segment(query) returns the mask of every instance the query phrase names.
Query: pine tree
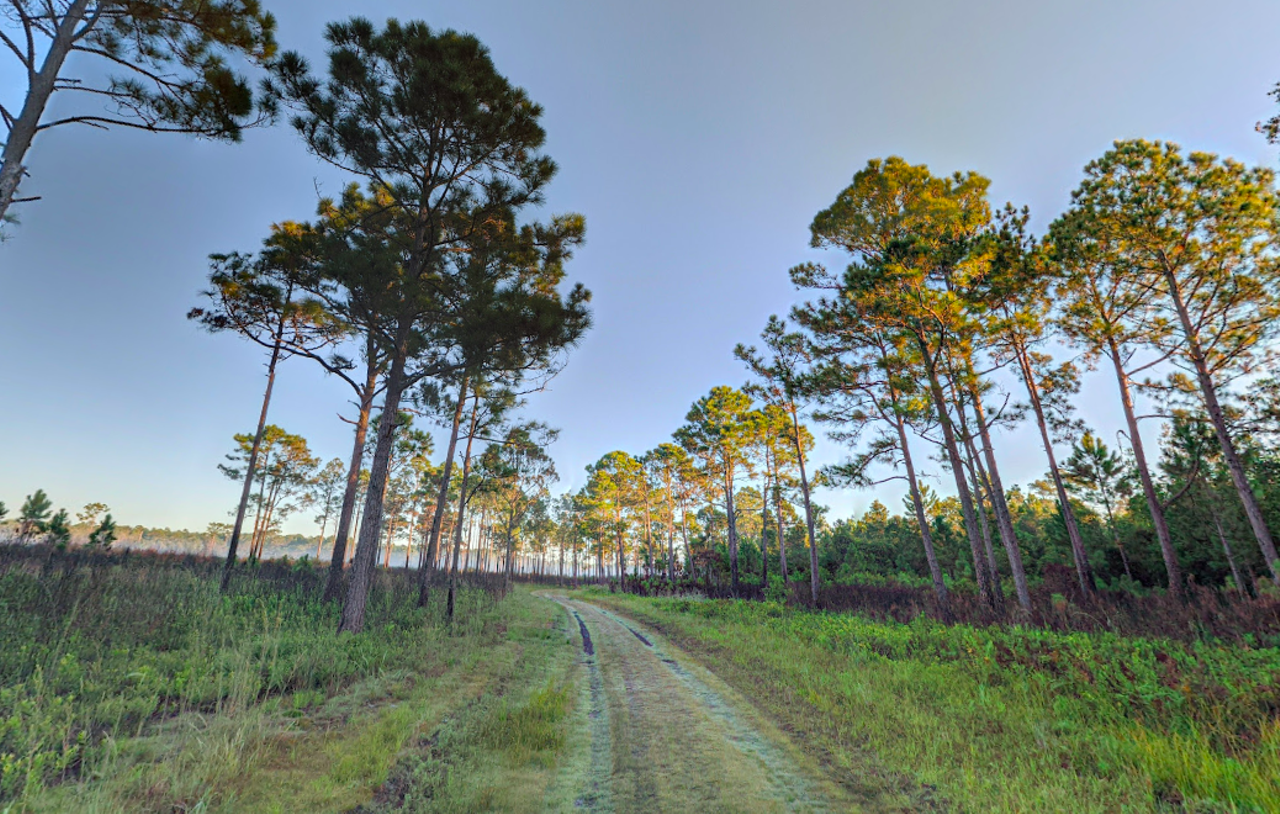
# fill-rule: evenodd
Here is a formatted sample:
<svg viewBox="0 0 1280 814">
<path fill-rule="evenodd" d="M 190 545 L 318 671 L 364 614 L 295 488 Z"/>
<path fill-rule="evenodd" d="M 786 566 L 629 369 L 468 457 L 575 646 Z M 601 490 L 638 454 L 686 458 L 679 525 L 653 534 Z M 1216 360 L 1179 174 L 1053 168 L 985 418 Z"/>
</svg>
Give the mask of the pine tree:
<svg viewBox="0 0 1280 814">
<path fill-rule="evenodd" d="M 1280 583 L 1280 560 L 1270 530 L 1248 478 L 1225 415 L 1221 393 L 1234 379 L 1268 367 L 1275 357 L 1270 341 L 1280 323 L 1280 269 L 1275 248 L 1280 242 L 1280 201 L 1271 171 L 1204 153 L 1183 154 L 1175 144 L 1135 140 L 1122 142 L 1085 168 L 1085 180 L 1073 195 L 1071 223 L 1095 247 L 1103 263 L 1123 269 L 1157 313 L 1154 318 L 1170 328 L 1141 334 L 1142 340 L 1187 372 L 1176 384 L 1198 394 L 1222 450 L 1223 459 L 1261 551 L 1274 579 Z"/>
<path fill-rule="evenodd" d="M 43 489 L 37 489 L 34 493 L 26 497 L 18 515 L 19 538 L 24 541 L 28 541 L 34 534 L 43 534 L 46 530 L 52 504 Z"/>
<path fill-rule="evenodd" d="M 66 508 L 60 508 L 47 522 L 45 529 L 48 541 L 59 551 L 65 551 L 71 541 L 70 519 Z"/>
<path fill-rule="evenodd" d="M 101 521 L 95 530 L 88 536 L 87 547 L 97 550 L 108 551 L 116 539 L 116 525 L 111 514 L 107 513 L 103 516 Z"/>
<path fill-rule="evenodd" d="M 0 39 L 18 62 L 28 82 L 22 107 L 15 112 L 0 107 L 3 151 L 0 155 L 0 222 L 4 222 L 11 204 L 25 200 L 15 197 L 25 172 L 23 164 L 36 134 L 61 126 L 81 123 L 101 130 L 114 125 L 157 132 L 175 132 L 237 142 L 244 127 L 267 122 L 271 108 L 259 108 L 261 115 L 254 120 L 254 99 L 248 80 L 234 71 L 228 61 L 243 58 L 260 65 L 274 57 L 274 19 L 254 0 L 11 0 L 5 18 L 22 32 L 12 39 L 0 30 Z M 69 102 L 72 98 L 105 100 L 110 108 L 97 113 L 85 107 L 59 107 L 60 119 L 42 120 L 54 93 L 65 92 Z M 87 81 L 100 71 L 86 72 L 83 77 L 69 75 L 67 59 L 74 54 L 73 66 L 87 59 L 110 71 L 104 84 Z"/>
</svg>

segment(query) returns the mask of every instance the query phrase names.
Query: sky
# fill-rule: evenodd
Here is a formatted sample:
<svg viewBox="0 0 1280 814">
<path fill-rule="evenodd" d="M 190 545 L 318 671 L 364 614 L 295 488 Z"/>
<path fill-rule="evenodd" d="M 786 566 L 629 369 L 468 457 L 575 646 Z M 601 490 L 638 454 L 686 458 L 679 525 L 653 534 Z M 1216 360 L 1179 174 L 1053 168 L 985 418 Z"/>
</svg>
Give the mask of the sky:
<svg viewBox="0 0 1280 814">
<path fill-rule="evenodd" d="M 569 265 L 569 278 L 592 289 L 595 325 L 547 391 L 532 397 L 526 414 L 563 430 L 552 451 L 565 490 L 582 486 L 585 466 L 614 448 L 639 454 L 670 438 L 691 404 L 713 386 L 746 380 L 731 351 L 800 299 L 786 274 L 797 262 L 845 262 L 808 248 L 808 225 L 869 159 L 896 154 L 941 173 L 974 170 L 992 179 L 991 202 L 1027 204 L 1039 229 L 1064 209 L 1086 163 L 1121 138 L 1159 138 L 1273 167 L 1279 155 L 1253 128 L 1276 111 L 1268 92 L 1280 78 L 1280 4 L 1259 0 L 1208 3 L 1081 0 L 1069 3 L 832 0 L 648 2 L 388 1 L 358 5 L 375 23 L 391 16 L 474 33 L 489 47 L 498 69 L 545 107 L 546 151 L 561 166 L 540 216 L 578 211 L 587 217 L 587 243 Z M 0 498 L 14 511 L 36 487 L 73 512 L 89 501 L 107 502 L 119 523 L 198 529 L 227 518 L 239 488 L 216 470 L 237 433 L 253 429 L 264 385 L 263 354 L 235 336 L 204 334 L 184 318 L 207 278 L 209 253 L 256 249 L 274 222 L 309 218 L 321 195 L 336 195 L 348 179 L 312 158 L 283 123 L 229 145 L 124 130 L 54 129 L 36 139 L 22 193 L 42 200 L 21 206 L 0 247 Z M 348 393 L 304 359 L 282 365 L 269 420 L 305 437 L 324 460 L 350 454 Z M 326 0 L 268 0 L 282 44 L 323 65 L 323 24 L 350 16 L 353 5 Z M 1046 466 L 1031 426 L 996 438 L 1006 485 L 1040 478 Z M 1078 401 L 1082 417 L 1109 439 L 1118 427 L 1115 387 L 1094 373 Z M 876 498 L 897 510 L 903 488 L 889 483 L 873 491 L 819 493 L 835 518 L 857 514 Z M 14 59 L 0 53 L 0 102 L 19 108 L 24 86 Z M 839 461 L 843 451 L 821 439 L 816 462 Z M 306 512 L 287 522 L 286 531 L 316 533 Z M 71 62 L 70 69 L 92 75 L 92 64 Z"/>
</svg>

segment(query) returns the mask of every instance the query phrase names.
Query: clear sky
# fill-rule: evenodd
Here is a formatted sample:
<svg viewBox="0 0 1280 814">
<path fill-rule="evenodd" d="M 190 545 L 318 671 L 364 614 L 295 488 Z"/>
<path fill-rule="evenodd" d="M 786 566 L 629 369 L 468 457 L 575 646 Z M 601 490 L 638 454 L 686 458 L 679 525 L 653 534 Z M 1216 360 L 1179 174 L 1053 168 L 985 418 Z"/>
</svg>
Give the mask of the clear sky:
<svg viewBox="0 0 1280 814">
<path fill-rule="evenodd" d="M 582 485 L 584 466 L 614 448 L 640 453 L 668 438 L 694 400 L 714 385 L 744 380 L 731 348 L 756 336 L 770 313 L 785 313 L 795 299 L 785 272 L 796 263 L 823 257 L 807 248 L 809 222 L 870 158 L 896 154 L 942 173 L 973 169 L 992 178 L 993 203 L 1029 204 L 1041 227 L 1064 207 L 1085 163 L 1120 137 L 1160 138 L 1273 166 L 1278 155 L 1252 128 L 1274 111 L 1267 92 L 1280 77 L 1280 4 L 1267 0 L 1227 0 L 1215 3 L 1079 0 L 1071 3 L 835 0 L 784 2 L 587 2 L 496 0 L 342 3 L 325 0 L 269 0 L 283 46 L 321 57 L 323 24 L 359 9 L 377 22 L 390 15 L 476 33 L 489 47 L 500 70 L 544 106 L 549 152 L 562 168 L 549 193 L 548 211 L 585 213 L 589 241 L 570 266 L 570 276 L 593 289 L 596 326 L 548 392 L 535 397 L 529 413 L 564 430 L 553 450 L 566 489 Z M 307 155 L 289 128 L 280 125 L 229 147 L 161 135 L 60 128 L 36 139 L 24 192 L 44 200 L 23 206 L 0 251 L 0 498 L 14 510 L 38 486 L 72 511 L 93 500 L 109 503 L 119 522 L 200 529 L 232 508 L 239 490 L 215 470 L 236 433 L 253 428 L 263 387 L 262 355 L 234 337 L 204 335 L 183 318 L 206 278 L 209 252 L 255 249 L 273 221 L 310 218 L 318 194 L 337 194 L 345 180 Z M 349 454 L 343 386 L 299 360 L 283 366 L 270 420 L 305 436 L 324 459 Z M 1045 470 L 1032 432 L 1020 429 L 999 441 L 1006 483 L 1027 482 Z M 1083 416 L 1111 438 L 1116 425 L 1114 387 L 1095 375 L 1080 400 Z M 837 517 L 860 511 L 875 495 L 897 510 L 901 488 L 890 484 L 875 493 L 821 495 Z M 12 59 L 0 54 L 0 100 L 16 108 L 22 87 Z M 818 458 L 835 461 L 840 451 L 824 442 Z M 286 528 L 315 533 L 304 517 Z"/>
</svg>

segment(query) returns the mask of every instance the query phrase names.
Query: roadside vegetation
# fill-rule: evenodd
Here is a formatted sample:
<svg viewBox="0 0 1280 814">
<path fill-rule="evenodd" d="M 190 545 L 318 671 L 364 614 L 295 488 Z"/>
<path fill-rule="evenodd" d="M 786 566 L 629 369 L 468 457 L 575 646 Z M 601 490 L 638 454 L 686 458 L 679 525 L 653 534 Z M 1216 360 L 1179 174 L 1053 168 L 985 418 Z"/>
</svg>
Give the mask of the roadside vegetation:
<svg viewBox="0 0 1280 814">
<path fill-rule="evenodd" d="M 1262 812 L 1280 809 L 1280 725 L 1280 650 L 1117 636 L 942 624 L 924 617 L 907 624 L 874 621 L 852 614 L 813 613 L 769 603 L 681 598 L 644 598 L 589 590 L 587 598 L 657 628 L 781 722 L 839 773 L 887 772 L 933 788 L 948 805 L 975 811 L 1185 811 Z"/>
<path fill-rule="evenodd" d="M 557 729 L 572 698 L 561 686 L 572 655 L 557 609 L 520 591 L 505 596 L 492 585 L 469 581 L 459 589 L 454 621 L 445 619 L 445 592 L 420 609 L 415 575 L 400 571 L 381 572 L 368 610 L 370 626 L 361 636 L 334 636 L 339 606 L 321 601 L 324 573 L 318 569 L 265 562 L 237 578 L 228 594 L 218 592 L 218 561 L 138 553 L 64 554 L 42 547 L 0 547 L 0 724 L 0 805 L 15 811 L 333 811 L 374 804 L 374 794 L 412 753 L 422 755 L 416 772 L 439 773 L 446 762 L 500 755 L 516 766 L 540 765 L 543 785 L 562 735 Z M 485 785 L 486 774 L 455 773 L 433 784 L 440 798 L 497 794 Z"/>
</svg>

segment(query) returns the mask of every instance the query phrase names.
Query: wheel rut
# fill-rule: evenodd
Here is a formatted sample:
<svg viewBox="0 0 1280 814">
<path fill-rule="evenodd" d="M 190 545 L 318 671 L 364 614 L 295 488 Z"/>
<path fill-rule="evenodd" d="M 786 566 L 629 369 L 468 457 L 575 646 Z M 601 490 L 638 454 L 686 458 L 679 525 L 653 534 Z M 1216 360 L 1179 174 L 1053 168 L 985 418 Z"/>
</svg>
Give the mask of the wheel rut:
<svg viewBox="0 0 1280 814">
<path fill-rule="evenodd" d="M 588 602 L 552 596 L 578 621 L 589 684 L 587 713 L 592 770 L 576 800 L 577 810 L 608 812 L 824 812 L 860 810 L 858 805 L 824 775 L 778 730 L 722 682 L 661 637 Z"/>
</svg>

